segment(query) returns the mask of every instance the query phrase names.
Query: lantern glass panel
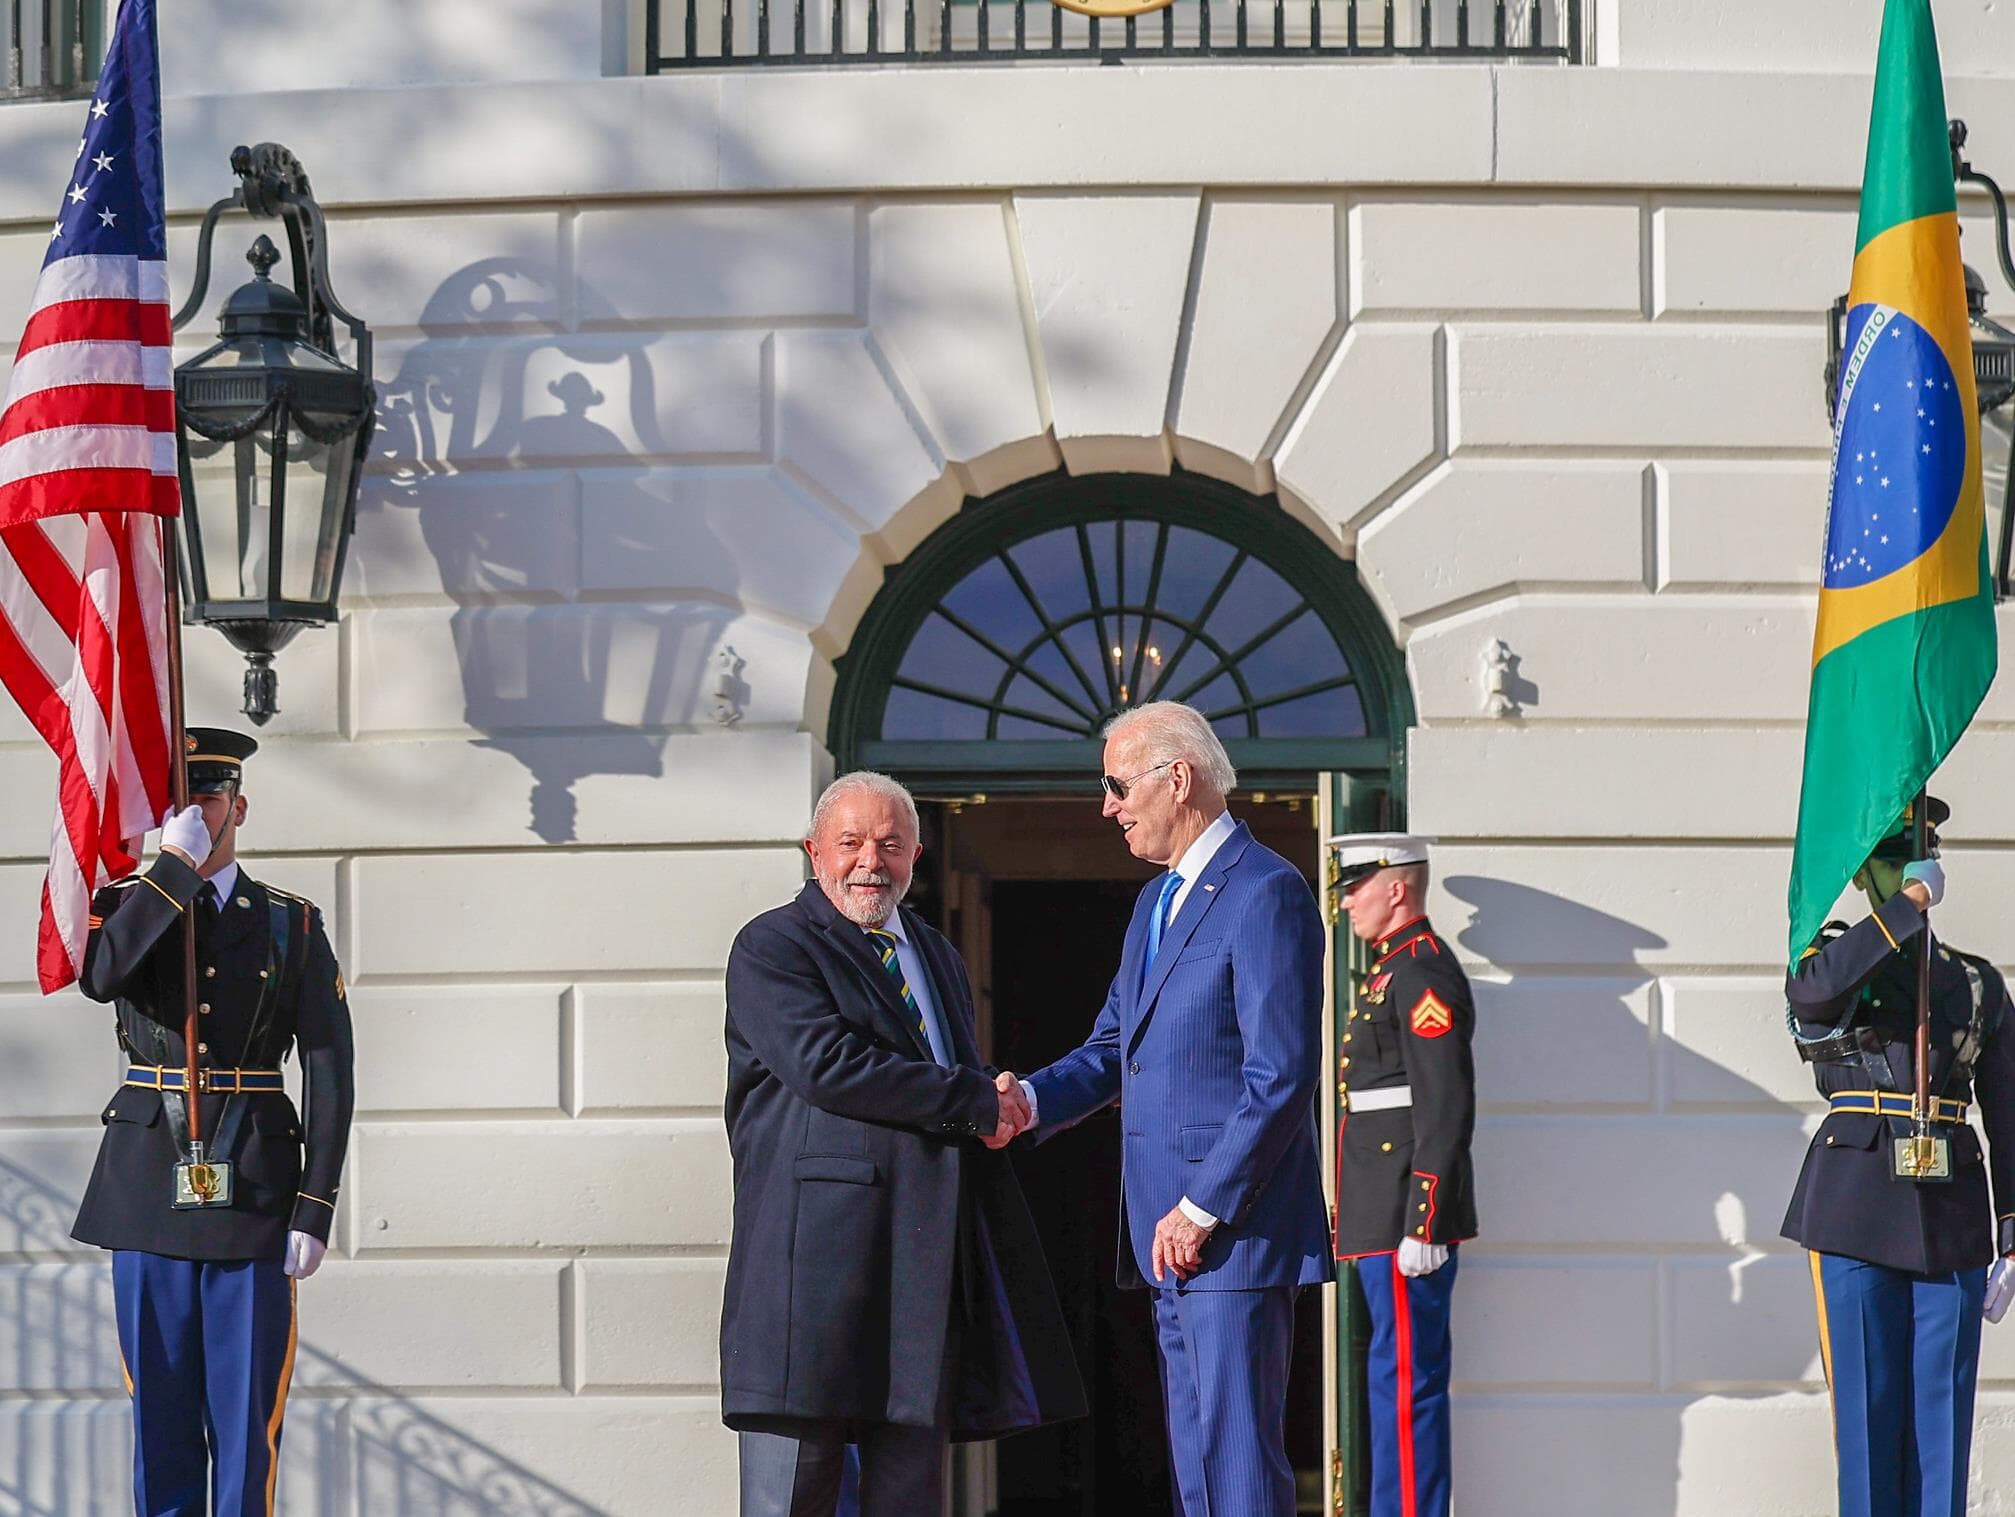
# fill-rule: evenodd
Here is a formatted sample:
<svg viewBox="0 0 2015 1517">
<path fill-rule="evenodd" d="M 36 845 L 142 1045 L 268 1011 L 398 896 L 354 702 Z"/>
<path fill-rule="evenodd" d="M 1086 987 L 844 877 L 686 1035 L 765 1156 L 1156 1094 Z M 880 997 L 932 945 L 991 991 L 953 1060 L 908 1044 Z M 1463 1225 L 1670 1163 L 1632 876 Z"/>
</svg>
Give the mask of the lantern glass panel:
<svg viewBox="0 0 2015 1517">
<path fill-rule="evenodd" d="M 332 445 L 312 440 L 295 425 L 286 427 L 284 480 L 276 470 L 274 425 L 270 421 L 245 437 L 222 442 L 189 436 L 191 479 L 209 600 L 278 601 L 313 604 L 331 602 L 353 455 L 353 439 L 344 438 Z M 279 583 L 273 581 L 275 543 L 279 554 Z"/>
<path fill-rule="evenodd" d="M 1986 535 L 1990 573 L 1995 572 L 2008 508 L 2008 487 L 2011 462 L 2011 442 L 2015 442 L 2015 401 L 1983 415 L 1981 423 L 1981 448 L 1986 516 Z"/>
</svg>

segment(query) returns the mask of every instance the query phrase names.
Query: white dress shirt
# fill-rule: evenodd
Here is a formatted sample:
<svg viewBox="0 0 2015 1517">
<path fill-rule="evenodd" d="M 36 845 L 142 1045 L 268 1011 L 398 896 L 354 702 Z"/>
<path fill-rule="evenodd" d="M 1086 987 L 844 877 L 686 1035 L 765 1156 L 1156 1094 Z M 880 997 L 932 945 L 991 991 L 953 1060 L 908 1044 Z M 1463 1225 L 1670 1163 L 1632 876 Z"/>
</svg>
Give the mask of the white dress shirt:
<svg viewBox="0 0 2015 1517">
<path fill-rule="evenodd" d="M 235 858 L 223 866 L 203 883 L 214 885 L 218 908 L 222 909 L 229 904 L 240 873 L 239 865 Z"/>
<path fill-rule="evenodd" d="M 1178 917 L 1195 883 L 1223 845 L 1234 833 L 1237 825 L 1225 810 L 1212 821 L 1176 862 L 1174 872 L 1182 878 L 1167 909 L 1162 931 Z M 1198 1226 L 1213 1230 L 1220 1220 L 1195 1204 L 1185 1195 L 1178 1204 L 1185 1217 Z M 1035 1091 L 1029 1081 L 1025 1079 L 1019 1082 L 1030 1106 L 1032 1129 L 1040 1120 Z"/>
<path fill-rule="evenodd" d="M 895 938 L 898 963 L 921 1013 L 931 1055 L 940 1066 L 950 1067 L 957 1062 L 934 1000 L 929 975 L 918 949 L 910 942 L 898 909 L 878 929 Z"/>
</svg>

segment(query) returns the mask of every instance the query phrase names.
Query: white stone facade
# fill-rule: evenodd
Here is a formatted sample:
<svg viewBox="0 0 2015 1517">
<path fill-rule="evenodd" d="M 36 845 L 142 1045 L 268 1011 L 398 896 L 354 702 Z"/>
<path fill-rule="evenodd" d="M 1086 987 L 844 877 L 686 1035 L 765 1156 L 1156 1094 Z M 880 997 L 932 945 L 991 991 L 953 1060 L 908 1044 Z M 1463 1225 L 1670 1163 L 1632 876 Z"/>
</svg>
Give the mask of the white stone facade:
<svg viewBox="0 0 2015 1517">
<path fill-rule="evenodd" d="M 734 928 L 796 888 L 799 834 L 822 777 L 833 670 L 883 575 L 971 496 L 1054 470 L 1196 471 L 1281 498 L 1359 568 L 1404 655 L 1418 717 L 1408 770 L 1410 823 L 1440 839 L 1436 913 L 1479 979 L 1483 1238 L 1465 1263 L 1458 1340 L 1457 1492 L 1464 1517 L 1817 1517 L 1831 1510 L 1829 1441 L 1805 1264 L 1775 1233 L 1816 1104 L 1782 1034 L 1777 984 L 1827 455 L 1824 308 L 1845 283 L 1878 2 L 1597 4 L 1591 67 L 1177 65 L 739 72 L 629 79 L 638 20 L 623 4 L 525 0 L 320 8 L 215 3 L 171 18 L 166 56 L 177 285 L 233 143 L 274 137 L 297 150 L 329 208 L 337 289 L 377 330 L 384 416 L 339 624 L 289 648 L 244 840 L 256 872 L 323 903 L 355 997 L 360 1108 L 331 1262 L 301 1290 L 302 1359 L 285 1441 L 281 1510 L 304 1514 L 733 1511 L 733 1440 L 717 1423 L 715 1329 L 728 1220 L 720 974 Z M 54 770 L 12 708 L 0 713 L 0 769 L 14 798 L 0 827 L 0 1210 L 0 1514 L 127 1510 L 125 1408 L 102 1259 L 66 1239 L 118 1058 L 100 1009 L 34 995 L 31 942 Z M 1942 785 L 1957 809 L 1945 933 L 2006 962 L 2013 956 L 2015 684 L 2004 677 Z M 0 107 L 0 340 L 18 329 L 79 111 L 65 102 Z M 2015 12 L 1974 0 L 1940 5 L 1953 110 L 1972 120 L 1974 161 L 2015 177 Z M 1973 1511 L 2015 1511 L 2015 1326 L 1988 1330 Z M 231 717 L 238 660 L 202 631 L 190 636 L 191 712 Z M 1512 717 L 1488 715 L 1486 650 L 1501 638 L 1516 657 Z M 225 224 L 218 281 L 230 289 L 244 235 Z M 1969 206 L 1968 255 L 1988 270 L 1986 226 Z M 741 662 L 725 711 L 718 698 L 724 648 Z"/>
</svg>

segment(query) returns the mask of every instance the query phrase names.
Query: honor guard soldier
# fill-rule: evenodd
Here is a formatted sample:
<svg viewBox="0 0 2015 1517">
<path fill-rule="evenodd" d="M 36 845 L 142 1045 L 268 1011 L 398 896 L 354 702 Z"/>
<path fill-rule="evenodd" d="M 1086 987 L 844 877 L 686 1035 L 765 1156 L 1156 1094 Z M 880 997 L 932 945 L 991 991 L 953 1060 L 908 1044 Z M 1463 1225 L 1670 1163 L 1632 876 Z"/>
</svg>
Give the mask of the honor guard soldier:
<svg viewBox="0 0 2015 1517">
<path fill-rule="evenodd" d="M 1929 1165 L 1917 1162 L 1915 1097 L 1918 959 L 1928 939 L 1926 912 L 1944 893 L 1935 829 L 1950 815 L 1944 801 L 1927 799 L 1929 858 L 1913 860 L 1914 815 L 1907 811 L 1854 877 L 1875 911 L 1852 928 L 1831 922 L 1787 975 L 1788 1021 L 1830 1110 L 1811 1141 L 1781 1232 L 1810 1251 L 1823 1360 L 1831 1388 L 1841 1517 L 1882 1517 L 1902 1513 L 1958 1517 L 1964 1512 L 1987 1266 L 2015 1250 L 2015 1210 L 2015 1042 L 2005 982 L 1986 961 L 1937 944 L 1930 964 Z M 1988 1142 L 1986 1155 L 1967 1115 L 1978 1104 Z"/>
<path fill-rule="evenodd" d="M 1426 839 L 1400 834 L 1362 834 L 1332 838 L 1332 879 L 1355 934 L 1370 944 L 1373 961 L 1348 1015 L 1339 1051 L 1339 1118 L 1335 1250 L 1338 1260 L 1355 1260 L 1371 1318 L 1367 1394 L 1370 1414 L 1372 1517 L 1445 1517 L 1450 1510 L 1452 1470 L 1450 1437 L 1451 1305 L 1459 1244 L 1477 1234 L 1470 1151 L 1474 1123 L 1473 1006 L 1467 975 L 1423 914 L 1429 862 Z"/>
<path fill-rule="evenodd" d="M 281 1426 L 295 1350 L 294 1283 L 319 1267 L 331 1228 L 353 1105 L 351 1025 L 337 964 L 313 904 L 250 879 L 236 860 L 236 834 L 247 813 L 241 766 L 258 746 L 249 736 L 216 729 L 187 730 L 190 805 L 165 817 L 160 854 L 151 867 L 97 893 L 80 983 L 90 998 L 115 1005 L 117 1033 L 130 1067 L 103 1112 L 104 1138 L 72 1235 L 112 1251 L 118 1337 L 133 1406 L 136 1511 L 144 1517 L 265 1517 L 273 1507 Z M 185 1091 L 183 913 L 195 912 L 198 1093 Z M 298 1116 L 279 1068 L 291 1045 L 299 1053 L 304 1106 Z M 188 1100 L 199 1100 L 204 1163 L 191 1163 Z"/>
</svg>

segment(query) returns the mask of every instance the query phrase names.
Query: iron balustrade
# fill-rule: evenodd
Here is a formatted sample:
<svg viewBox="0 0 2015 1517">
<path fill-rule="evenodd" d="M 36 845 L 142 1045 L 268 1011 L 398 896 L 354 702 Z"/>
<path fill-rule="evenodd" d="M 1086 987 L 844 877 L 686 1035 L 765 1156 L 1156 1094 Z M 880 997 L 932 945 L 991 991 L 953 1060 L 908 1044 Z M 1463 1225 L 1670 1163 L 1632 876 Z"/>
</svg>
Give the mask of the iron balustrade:
<svg viewBox="0 0 2015 1517">
<path fill-rule="evenodd" d="M 95 87 L 106 41 L 107 0 L 0 0 L 0 47 L 4 47 L 6 78 L 0 99 L 57 98 L 87 94 Z"/>
<path fill-rule="evenodd" d="M 1199 58 L 1321 59 L 1362 58 L 1533 60 L 1580 64 L 1585 58 L 1583 0 L 1268 0 L 1180 0 L 1161 11 L 1128 18 L 1094 18 L 1037 0 L 645 0 L 645 69 L 652 74 L 684 69 L 772 65 L 883 65 L 904 63 Z"/>
</svg>

